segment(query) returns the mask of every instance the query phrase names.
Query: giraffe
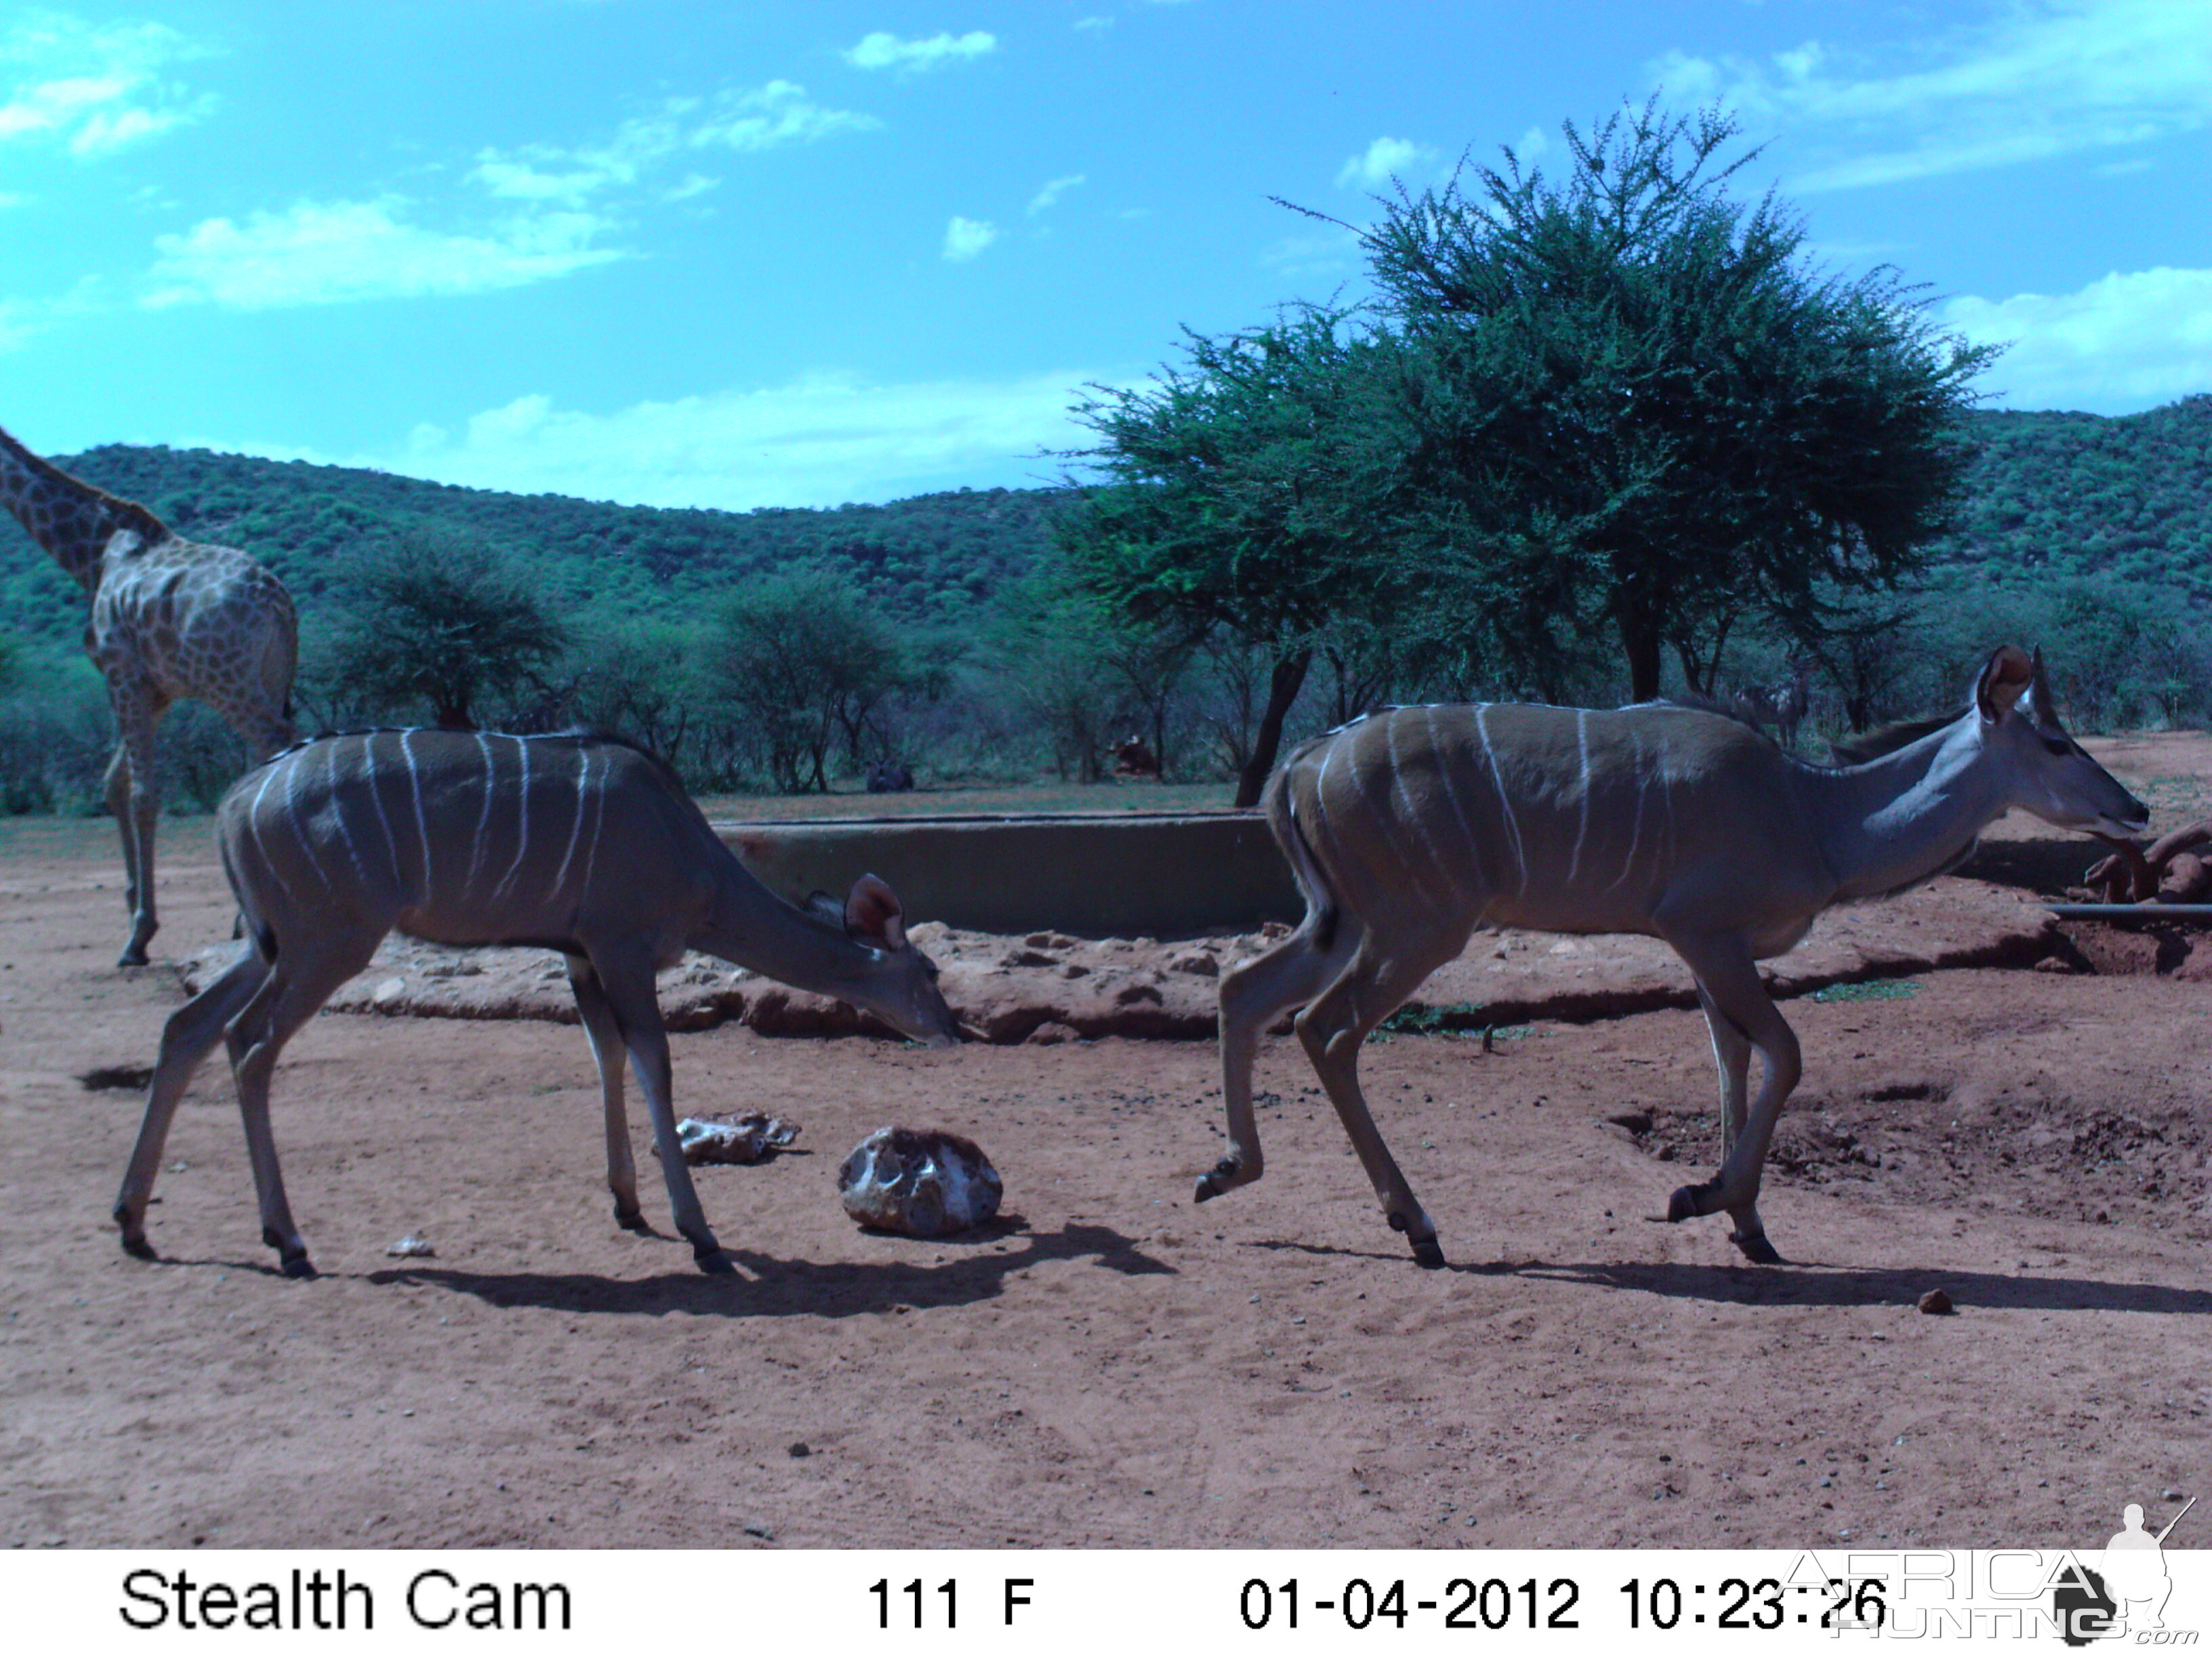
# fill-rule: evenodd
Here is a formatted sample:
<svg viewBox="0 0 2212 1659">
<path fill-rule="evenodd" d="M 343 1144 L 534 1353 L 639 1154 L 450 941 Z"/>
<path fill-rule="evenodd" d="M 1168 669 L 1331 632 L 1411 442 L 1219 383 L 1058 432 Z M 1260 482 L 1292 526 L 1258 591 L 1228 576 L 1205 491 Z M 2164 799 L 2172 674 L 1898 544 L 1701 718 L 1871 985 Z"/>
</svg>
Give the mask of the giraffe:
<svg viewBox="0 0 2212 1659">
<path fill-rule="evenodd" d="M 106 682 L 118 739 L 104 781 L 106 803 L 118 823 L 131 931 L 118 965 L 143 966 L 158 923 L 155 899 L 155 839 L 159 805 L 154 732 L 160 717 L 179 696 L 196 697 L 213 708 L 247 745 L 257 763 L 295 742 L 289 698 L 297 658 L 297 619 L 289 593 L 274 575 L 246 552 L 179 538 L 148 508 L 109 494 L 55 467 L 0 428 L 0 500 L 87 592 L 91 604 L 84 647 Z"/>
</svg>

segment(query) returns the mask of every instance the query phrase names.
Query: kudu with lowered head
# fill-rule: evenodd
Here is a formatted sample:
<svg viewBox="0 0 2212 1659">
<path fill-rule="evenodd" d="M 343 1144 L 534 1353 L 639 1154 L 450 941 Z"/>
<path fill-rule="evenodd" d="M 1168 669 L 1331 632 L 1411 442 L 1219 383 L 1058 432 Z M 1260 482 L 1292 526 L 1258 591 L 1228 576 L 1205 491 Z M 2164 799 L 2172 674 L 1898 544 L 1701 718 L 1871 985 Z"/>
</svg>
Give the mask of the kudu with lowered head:
<svg viewBox="0 0 2212 1659">
<path fill-rule="evenodd" d="M 1755 963 L 1791 949 L 1829 904 L 1897 892 L 1956 866 L 1989 823 L 2015 806 L 2066 829 L 2128 836 L 2143 829 L 2148 811 L 2069 736 L 2057 720 L 2039 659 L 2006 647 L 1988 659 L 1964 714 L 1862 763 L 1825 768 L 1796 760 L 1741 721 L 1709 710 L 1654 702 L 1608 712 L 1516 704 L 1405 708 L 1364 717 L 1303 746 L 1271 780 L 1264 807 L 1308 904 L 1303 923 L 1278 945 L 1224 975 L 1219 992 L 1219 1033 L 1228 1134 L 1227 1155 L 1196 1184 L 1200 1202 L 1259 1178 L 1263 1166 L 1253 1112 L 1252 1073 L 1259 1033 L 1286 1010 L 1344 1125 L 1387 1215 L 1424 1266 L 1443 1264 L 1435 1230 L 1376 1128 L 1356 1078 L 1361 1042 L 1480 927 L 1655 935 L 1672 946 L 1692 971 L 1720 1073 L 1723 1160 L 1716 1177 L 1672 1194 L 1669 1221 L 1727 1211 L 1739 1249 L 1753 1262 L 1778 1262 L 1755 1206 L 1776 1116 L 1801 1075 L 1798 1043 L 1761 983 Z M 1763 1060 L 1763 1086 L 1747 1108 L 1749 1057 Z"/>
<path fill-rule="evenodd" d="M 228 1040 L 266 1241 L 294 1277 L 314 1272 L 287 1203 L 268 1115 L 270 1075 L 283 1045 L 343 981 L 362 970 L 390 931 L 452 945 L 533 945 L 562 951 L 602 1082 L 608 1182 L 622 1225 L 643 1230 L 623 1097 L 625 1051 L 645 1095 L 676 1224 L 707 1272 L 732 1271 L 702 1210 L 676 1135 L 668 1046 L 655 995 L 655 973 L 696 948 L 795 986 L 848 1000 L 919 1041 L 949 1047 L 959 1036 L 929 959 L 906 939 L 896 896 L 872 875 L 856 881 L 841 917 L 791 905 L 770 894 L 720 842 L 663 761 L 621 741 L 582 734 L 528 738 L 446 729 L 325 735 L 290 748 L 242 777 L 217 808 L 218 842 L 248 935 L 237 959 L 167 1022 L 138 1137 L 114 1211 L 127 1251 L 150 1258 L 143 1223 L 169 1124 L 191 1073 L 219 1038 Z"/>
</svg>

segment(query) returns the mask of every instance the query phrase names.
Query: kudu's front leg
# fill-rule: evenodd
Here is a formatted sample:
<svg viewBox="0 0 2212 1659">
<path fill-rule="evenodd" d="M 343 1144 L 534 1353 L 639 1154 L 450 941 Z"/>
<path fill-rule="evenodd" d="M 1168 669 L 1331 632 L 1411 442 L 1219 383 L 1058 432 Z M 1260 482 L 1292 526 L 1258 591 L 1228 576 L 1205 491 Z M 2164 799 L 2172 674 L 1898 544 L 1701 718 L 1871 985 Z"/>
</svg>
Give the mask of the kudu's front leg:
<svg viewBox="0 0 2212 1659">
<path fill-rule="evenodd" d="M 735 1272 L 705 1217 L 681 1148 L 672 1105 L 672 1083 L 669 1049 L 656 999 L 653 966 L 649 958 L 633 958 L 617 947 L 613 952 L 593 951 L 590 957 L 647 1100 L 658 1154 L 678 1231 L 693 1244 L 696 1261 L 704 1273 L 726 1274 Z"/>
<path fill-rule="evenodd" d="M 602 1086 L 607 1178 L 618 1226 L 632 1231 L 647 1231 L 636 1188 L 634 1158 L 627 1127 L 623 1070 L 626 1054 L 619 1023 L 589 959 L 571 954 L 567 958 L 570 984 L 593 1053 Z"/>
<path fill-rule="evenodd" d="M 1781 1108 L 1802 1074 L 1799 1044 L 1759 981 L 1755 962 L 1741 939 L 1732 934 L 1669 934 L 1668 938 L 1696 976 L 1721 1074 L 1723 1158 L 1714 1180 L 1679 1188 L 1671 1195 L 1667 1219 L 1678 1222 L 1726 1210 L 1735 1224 L 1730 1238 L 1748 1260 L 1764 1266 L 1784 1261 L 1768 1239 L 1756 1206 L 1765 1159 Z M 1765 1073 L 1757 1101 L 1744 1109 L 1749 1052 L 1754 1048 L 1760 1055 Z"/>
</svg>

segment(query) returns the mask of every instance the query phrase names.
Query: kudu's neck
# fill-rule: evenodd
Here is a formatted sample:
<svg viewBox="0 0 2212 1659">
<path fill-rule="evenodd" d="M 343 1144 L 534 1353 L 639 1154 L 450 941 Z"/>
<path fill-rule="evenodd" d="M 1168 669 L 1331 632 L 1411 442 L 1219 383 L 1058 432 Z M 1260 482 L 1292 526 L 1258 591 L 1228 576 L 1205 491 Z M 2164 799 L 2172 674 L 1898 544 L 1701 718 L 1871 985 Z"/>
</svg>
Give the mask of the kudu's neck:
<svg viewBox="0 0 2212 1659">
<path fill-rule="evenodd" d="M 858 984 L 878 958 L 874 952 L 849 936 L 844 929 L 807 909 L 785 902 L 764 887 L 716 837 L 713 842 L 721 856 L 715 865 L 717 888 L 709 928 L 691 945 L 784 983 L 836 994 L 839 988 Z"/>
<path fill-rule="evenodd" d="M 1824 855 L 1838 884 L 1838 899 L 1867 897 L 1908 888 L 1954 866 L 1970 850 L 1980 831 L 2008 806 L 1992 754 L 1983 741 L 1978 716 L 1970 708 L 1963 717 L 1886 756 L 1850 768 L 1808 774 L 1808 790 Z"/>
</svg>

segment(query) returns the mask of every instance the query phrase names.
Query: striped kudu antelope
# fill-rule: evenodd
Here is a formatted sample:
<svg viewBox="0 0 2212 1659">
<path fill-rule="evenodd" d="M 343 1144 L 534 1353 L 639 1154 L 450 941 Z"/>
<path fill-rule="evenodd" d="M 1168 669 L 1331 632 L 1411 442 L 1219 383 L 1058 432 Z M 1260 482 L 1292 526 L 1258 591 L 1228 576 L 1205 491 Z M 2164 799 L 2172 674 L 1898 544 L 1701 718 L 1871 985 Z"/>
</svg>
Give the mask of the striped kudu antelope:
<svg viewBox="0 0 2212 1659">
<path fill-rule="evenodd" d="M 267 1242 L 293 1277 L 314 1273 L 287 1203 L 268 1115 L 270 1075 L 283 1045 L 393 930 L 451 945 L 531 945 L 561 950 L 602 1082 L 608 1182 L 622 1226 L 644 1231 L 624 1111 L 622 1062 L 626 1050 L 646 1099 L 676 1224 L 705 1271 L 732 1272 L 702 1212 L 675 1133 L 668 1047 L 657 1003 L 654 975 L 692 948 L 709 952 L 791 985 L 846 1000 L 933 1047 L 955 1043 L 958 1029 L 937 987 L 935 965 L 905 938 L 899 901 L 879 878 L 861 877 L 838 917 L 834 899 L 802 909 L 772 896 L 720 842 L 663 761 L 617 739 L 576 734 L 527 738 L 428 729 L 325 735 L 288 749 L 240 779 L 217 809 L 219 847 L 247 933 L 239 957 L 167 1021 L 136 1146 L 114 1210 L 126 1251 L 150 1259 L 143 1220 L 171 1119 L 192 1073 L 219 1038 L 227 1038 Z"/>
<path fill-rule="evenodd" d="M 1735 1242 L 1753 1262 L 1778 1261 L 1754 1207 L 1776 1117 L 1800 1076 L 1799 1045 L 1762 985 L 1755 963 L 1791 949 L 1830 903 L 1898 892 L 1959 864 L 1990 821 L 2016 806 L 2066 829 L 2130 836 L 2144 827 L 2148 811 L 2071 739 L 2058 722 L 2038 656 L 2006 647 L 1990 656 L 1965 712 L 1861 764 L 1825 768 L 1796 760 L 1735 718 L 1660 702 L 1606 712 L 1516 704 L 1407 708 L 1367 716 L 1300 748 L 1270 782 L 1264 806 L 1308 903 L 1304 922 L 1281 943 L 1223 977 L 1218 1001 L 1228 1152 L 1196 1185 L 1200 1202 L 1260 1178 L 1263 1163 L 1253 1113 L 1252 1072 L 1259 1033 L 1300 1004 L 1294 1028 L 1340 1117 L 1393 1228 L 1407 1234 L 1417 1261 L 1442 1265 L 1435 1229 L 1393 1159 L 1364 1102 L 1356 1072 L 1362 1041 L 1440 965 L 1458 955 L 1475 926 L 1654 935 L 1673 946 L 1693 974 L 1720 1074 L 1723 1160 L 1716 1178 L 1673 1193 L 1668 1221 L 1727 1211 Z M 1747 1113 L 1748 1056 L 1763 1059 L 1764 1085 Z"/>
</svg>

